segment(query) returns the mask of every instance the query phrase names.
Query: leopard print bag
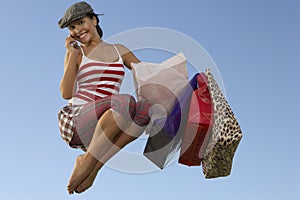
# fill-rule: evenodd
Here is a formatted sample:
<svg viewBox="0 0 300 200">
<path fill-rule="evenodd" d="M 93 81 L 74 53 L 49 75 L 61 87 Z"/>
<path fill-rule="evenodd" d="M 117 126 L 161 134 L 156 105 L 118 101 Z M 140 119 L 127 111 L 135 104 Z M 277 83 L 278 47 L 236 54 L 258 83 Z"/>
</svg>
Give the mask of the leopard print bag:
<svg viewBox="0 0 300 200">
<path fill-rule="evenodd" d="M 217 83 L 214 78 L 209 69 L 205 70 L 208 82 L 208 87 L 210 91 L 211 96 L 214 107 L 214 123 L 211 130 L 212 131 L 210 140 L 206 148 L 203 160 L 202 161 L 202 167 L 205 178 L 214 178 L 227 176 L 230 174 L 232 165 L 233 158 L 236 150 L 242 137 L 242 132 L 240 127 L 228 103 L 222 93 Z"/>
</svg>

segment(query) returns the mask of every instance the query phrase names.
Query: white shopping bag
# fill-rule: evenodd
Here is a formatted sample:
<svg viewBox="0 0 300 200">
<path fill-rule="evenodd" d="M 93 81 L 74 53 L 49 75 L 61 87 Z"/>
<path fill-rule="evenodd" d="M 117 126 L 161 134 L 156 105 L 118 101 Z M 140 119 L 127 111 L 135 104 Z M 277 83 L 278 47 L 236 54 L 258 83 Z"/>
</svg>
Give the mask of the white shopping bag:
<svg viewBox="0 0 300 200">
<path fill-rule="evenodd" d="M 167 114 L 174 103 L 177 96 L 185 86 L 188 82 L 188 74 L 186 66 L 186 60 L 183 53 L 180 53 L 159 64 L 146 62 L 134 63 L 131 64 L 134 78 L 135 87 L 137 94 L 138 100 L 145 100 L 149 101 L 152 105 L 159 104 L 164 108 Z"/>
</svg>

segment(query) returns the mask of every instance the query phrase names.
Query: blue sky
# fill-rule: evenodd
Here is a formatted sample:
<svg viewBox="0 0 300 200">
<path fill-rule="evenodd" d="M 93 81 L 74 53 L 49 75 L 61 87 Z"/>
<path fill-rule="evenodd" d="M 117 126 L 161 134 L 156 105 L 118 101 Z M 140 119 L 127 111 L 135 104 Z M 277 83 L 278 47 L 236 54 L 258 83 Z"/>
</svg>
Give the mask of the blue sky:
<svg viewBox="0 0 300 200">
<path fill-rule="evenodd" d="M 2 2 L 0 10 L 1 62 L 1 125 L 2 156 L 0 160 L 0 200 L 71 199 L 177 199 L 200 199 L 263 200 L 267 199 L 278 200 L 295 200 L 300 198 L 299 189 L 300 169 L 299 144 L 300 137 L 298 127 L 300 111 L 299 107 L 300 53 L 300 2 L 296 0 L 257 0 L 247 1 L 229 0 L 225 1 L 217 0 L 206 1 L 198 0 L 177 1 L 165 0 L 142 1 L 134 0 L 124 1 L 107 0 L 89 1 L 95 11 L 106 14 L 102 17 L 101 24 L 104 31 L 104 39 L 131 29 L 147 27 L 159 27 L 174 30 L 184 34 L 199 43 L 208 53 L 216 64 L 225 86 L 227 98 L 241 125 L 244 135 L 235 156 L 231 175 L 225 178 L 205 180 L 200 167 L 189 168 L 175 163 L 161 171 L 139 174 L 126 173 L 106 167 L 101 170 L 92 188 L 84 194 L 69 196 L 66 191 L 67 182 L 73 168 L 74 159 L 82 152 L 68 148 L 59 136 L 57 121 L 57 111 L 67 103 L 60 96 L 59 83 L 63 70 L 63 61 L 65 52 L 64 41 L 68 33 L 58 28 L 57 22 L 67 8 L 76 1 L 69 0 L 37 1 L 12 0 Z M 136 53 L 144 61 L 159 62 L 169 55 L 145 51 Z"/>
</svg>

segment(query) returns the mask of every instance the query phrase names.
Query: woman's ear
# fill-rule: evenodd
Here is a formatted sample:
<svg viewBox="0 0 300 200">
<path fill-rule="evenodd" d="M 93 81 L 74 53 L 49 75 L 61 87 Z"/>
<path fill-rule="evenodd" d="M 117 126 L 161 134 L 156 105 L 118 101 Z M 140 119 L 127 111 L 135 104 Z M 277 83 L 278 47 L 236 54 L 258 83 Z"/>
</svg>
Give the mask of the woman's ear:
<svg viewBox="0 0 300 200">
<path fill-rule="evenodd" d="M 93 16 L 93 25 L 96 26 L 98 25 L 97 20 L 95 16 Z"/>
</svg>

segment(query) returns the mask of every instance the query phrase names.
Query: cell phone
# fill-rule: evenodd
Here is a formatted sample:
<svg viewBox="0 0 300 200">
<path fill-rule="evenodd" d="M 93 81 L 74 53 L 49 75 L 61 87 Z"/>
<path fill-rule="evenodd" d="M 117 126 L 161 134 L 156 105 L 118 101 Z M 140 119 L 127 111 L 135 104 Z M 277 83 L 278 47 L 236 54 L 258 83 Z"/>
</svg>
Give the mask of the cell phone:
<svg viewBox="0 0 300 200">
<path fill-rule="evenodd" d="M 75 48 L 79 48 L 79 47 L 76 41 L 73 41 L 69 44 Z"/>
<path fill-rule="evenodd" d="M 73 41 L 69 44 L 75 48 L 79 48 L 79 46 L 77 42 L 75 41 Z M 70 37 L 74 38 L 75 39 L 71 34 L 70 33 Z"/>
</svg>

